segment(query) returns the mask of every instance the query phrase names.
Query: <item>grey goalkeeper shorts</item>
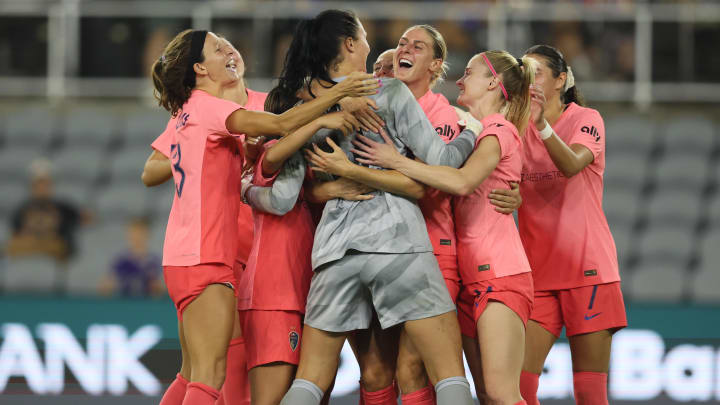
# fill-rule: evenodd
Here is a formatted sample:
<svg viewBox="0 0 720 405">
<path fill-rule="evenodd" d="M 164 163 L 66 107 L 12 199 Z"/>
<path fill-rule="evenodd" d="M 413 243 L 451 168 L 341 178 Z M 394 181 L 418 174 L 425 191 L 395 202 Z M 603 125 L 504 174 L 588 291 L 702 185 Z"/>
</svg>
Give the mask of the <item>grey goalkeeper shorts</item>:
<svg viewBox="0 0 720 405">
<path fill-rule="evenodd" d="M 369 328 L 374 307 L 382 328 L 385 329 L 406 321 L 422 319 L 454 311 L 455 307 L 449 293 L 435 257 L 432 252 L 395 254 L 383 253 L 368 253 L 349 251 L 343 258 L 319 267 L 313 276 L 308 296 L 305 317 L 305 324 L 320 330 L 331 332 L 341 332 Z"/>
</svg>

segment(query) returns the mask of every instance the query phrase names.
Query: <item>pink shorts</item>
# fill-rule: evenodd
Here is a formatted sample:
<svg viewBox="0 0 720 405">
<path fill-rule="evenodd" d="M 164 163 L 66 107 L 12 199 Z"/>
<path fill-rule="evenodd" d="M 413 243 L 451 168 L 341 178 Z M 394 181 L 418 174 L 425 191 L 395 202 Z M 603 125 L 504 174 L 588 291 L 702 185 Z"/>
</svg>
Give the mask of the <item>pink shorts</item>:
<svg viewBox="0 0 720 405">
<path fill-rule="evenodd" d="M 456 305 L 458 299 L 461 287 L 460 277 L 458 267 L 457 256 L 453 255 L 442 255 L 434 254 L 437 260 L 447 286 L 448 290 L 453 301 Z"/>
<path fill-rule="evenodd" d="M 530 318 L 554 335 L 559 336 L 564 325 L 566 329 L 566 335 L 569 336 L 606 330 L 616 331 L 627 326 L 627 321 L 623 297 L 620 286 L 620 281 L 606 284 L 593 285 L 564 290 L 542 291 L 536 291 L 534 296 L 535 302 Z"/>
<path fill-rule="evenodd" d="M 245 343 L 248 370 L 261 365 L 277 362 L 281 362 L 295 365 L 299 365 L 300 351 L 300 345 L 303 323 L 303 314 L 295 311 L 249 310 L 239 310 L 240 322 Z"/>
<path fill-rule="evenodd" d="M 176 307 L 178 319 L 182 321 L 182 315 L 185 309 L 195 298 L 201 294 L 208 285 L 215 284 L 222 284 L 232 288 L 237 297 L 237 292 L 235 288 L 236 282 L 235 276 L 232 267 L 219 263 L 211 263 L 209 264 L 200 264 L 192 266 L 163 266 L 164 279 L 168 290 L 169 295 Z"/>
<path fill-rule="evenodd" d="M 477 339 L 477 322 L 487 306 L 489 301 L 501 302 L 512 310 L 520 317 L 525 325 L 528 321 L 533 305 L 533 282 L 531 272 L 518 274 L 472 283 L 464 284 L 457 305 L 460 328 L 463 335 L 474 339 Z"/>
</svg>

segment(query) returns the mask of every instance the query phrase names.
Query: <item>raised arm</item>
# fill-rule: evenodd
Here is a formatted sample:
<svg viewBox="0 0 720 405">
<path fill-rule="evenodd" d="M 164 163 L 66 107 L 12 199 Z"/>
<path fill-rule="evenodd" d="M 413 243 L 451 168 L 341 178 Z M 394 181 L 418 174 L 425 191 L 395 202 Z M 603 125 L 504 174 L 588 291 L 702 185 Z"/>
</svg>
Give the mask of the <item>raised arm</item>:
<svg viewBox="0 0 720 405">
<path fill-rule="evenodd" d="M 541 88 L 531 86 L 531 117 L 555 166 L 562 172 L 565 177 L 571 177 L 578 173 L 593 162 L 595 158 L 604 148 L 604 124 L 600 115 L 596 112 L 589 114 L 579 127 L 575 128 L 568 143 L 564 142 L 554 131 L 544 117 L 544 108 L 545 98 Z"/>
<path fill-rule="evenodd" d="M 227 129 L 232 133 L 241 133 L 251 137 L 266 135 L 273 135 L 286 136 L 297 129 L 307 124 L 324 113 L 341 99 L 347 96 L 356 97 L 371 95 L 376 93 L 379 86 L 379 81 L 368 74 L 357 72 L 350 75 L 347 79 L 335 85 L 321 96 L 307 103 L 294 107 L 283 113 L 278 115 L 272 113 L 249 111 L 241 109 L 234 112 L 229 116 L 226 122 Z"/>
<path fill-rule="evenodd" d="M 568 145 L 557 136 L 548 124 L 550 136 L 543 140 L 546 148 L 552 160 L 558 169 L 562 172 L 565 177 L 572 177 L 581 171 L 586 167 L 593 162 L 594 158 L 593 154 L 586 146 L 579 144 Z"/>
<path fill-rule="evenodd" d="M 574 144 L 568 145 L 557 135 L 547 121 L 545 121 L 537 127 L 541 137 L 550 157 L 555 165 L 563 174 L 567 178 L 574 176 L 594 161 L 594 154 L 588 147 L 582 144 Z"/>
<path fill-rule="evenodd" d="M 298 151 L 286 161 L 273 183 L 271 187 L 265 187 L 253 185 L 251 178 L 252 174 L 245 177 L 242 182 L 242 195 L 244 200 L 252 207 L 261 211 L 281 216 L 292 210 L 295 205 L 304 181 L 306 170 L 305 160 Z"/>
<path fill-rule="evenodd" d="M 172 177 L 171 163 L 168 158 L 157 150 L 153 150 L 145 163 L 141 177 L 142 183 L 148 187 L 160 185 L 168 180 Z"/>
</svg>

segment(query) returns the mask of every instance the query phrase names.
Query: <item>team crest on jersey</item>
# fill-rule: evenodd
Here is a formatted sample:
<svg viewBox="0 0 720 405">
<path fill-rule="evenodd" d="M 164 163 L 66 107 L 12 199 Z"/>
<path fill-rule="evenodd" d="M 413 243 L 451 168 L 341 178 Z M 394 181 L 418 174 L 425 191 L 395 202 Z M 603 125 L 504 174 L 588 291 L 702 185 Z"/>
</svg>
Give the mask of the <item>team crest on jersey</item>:
<svg viewBox="0 0 720 405">
<path fill-rule="evenodd" d="M 300 340 L 299 334 L 295 331 L 291 331 L 289 334 L 289 341 L 290 347 L 293 352 L 297 349 L 299 342 L 299 338 Z"/>
</svg>

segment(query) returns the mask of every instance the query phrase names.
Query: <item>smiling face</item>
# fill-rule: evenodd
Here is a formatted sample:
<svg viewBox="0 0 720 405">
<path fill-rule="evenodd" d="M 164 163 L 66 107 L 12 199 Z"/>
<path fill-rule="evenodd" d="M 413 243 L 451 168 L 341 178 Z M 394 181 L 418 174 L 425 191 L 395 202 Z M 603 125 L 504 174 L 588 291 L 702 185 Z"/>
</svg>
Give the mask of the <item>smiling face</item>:
<svg viewBox="0 0 720 405">
<path fill-rule="evenodd" d="M 379 55 L 376 61 L 373 66 L 373 70 L 374 76 L 379 78 L 384 77 L 394 78 L 393 64 L 394 54 L 395 50 L 389 49 Z"/>
<path fill-rule="evenodd" d="M 204 75 L 212 81 L 226 85 L 241 79 L 242 77 L 238 69 L 238 61 L 236 58 L 234 48 L 229 48 L 224 45 L 220 38 L 211 32 L 208 32 L 205 41 L 202 53 L 204 58 L 203 62 L 199 62 L 195 64 L 195 69 L 198 76 Z"/>
<path fill-rule="evenodd" d="M 491 72 L 485 64 L 481 55 L 481 53 L 471 58 L 466 67 L 463 75 L 456 83 L 460 90 L 457 100 L 457 104 L 470 108 L 476 102 L 477 102 L 488 92 L 488 88 L 492 82 L 493 78 Z"/>
<path fill-rule="evenodd" d="M 232 52 L 234 60 L 235 60 L 236 70 L 240 77 L 244 77 L 245 69 L 244 61 L 241 55 L 237 49 L 226 39 L 222 37 L 220 37 L 221 46 L 224 48 L 224 51 Z"/>
<path fill-rule="evenodd" d="M 442 59 L 435 58 L 432 37 L 422 28 L 414 28 L 405 32 L 399 41 L 394 56 L 394 68 L 395 78 L 399 79 L 407 84 L 423 80 L 430 82 L 434 74 L 442 64 Z"/>
</svg>

